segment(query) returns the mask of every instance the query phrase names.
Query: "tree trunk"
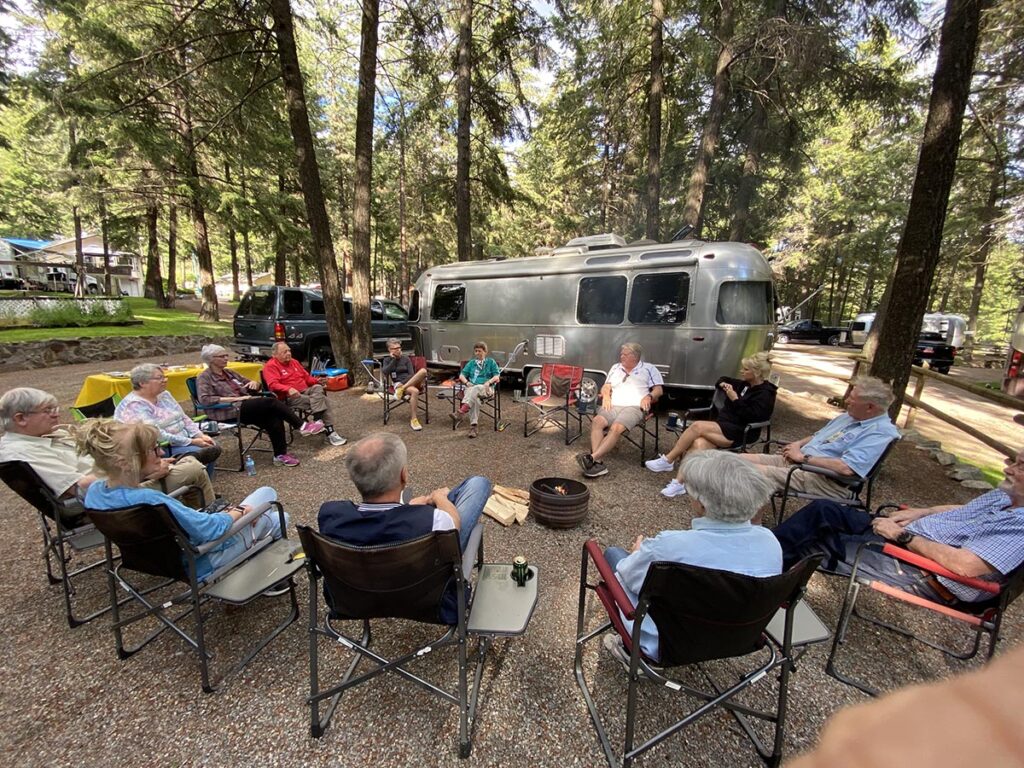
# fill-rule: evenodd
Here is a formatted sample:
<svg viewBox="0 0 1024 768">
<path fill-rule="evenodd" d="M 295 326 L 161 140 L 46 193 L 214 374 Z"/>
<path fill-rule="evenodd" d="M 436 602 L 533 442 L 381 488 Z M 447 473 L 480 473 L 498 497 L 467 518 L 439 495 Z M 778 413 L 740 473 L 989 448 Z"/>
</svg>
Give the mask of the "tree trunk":
<svg viewBox="0 0 1024 768">
<path fill-rule="evenodd" d="M 321 281 L 328 330 L 335 361 L 345 361 L 350 371 L 355 371 L 357 367 L 350 350 L 340 278 L 336 261 L 320 176 L 305 98 L 303 79 L 298 60 L 289 0 L 271 0 L 270 6 L 274 21 L 274 30 L 277 41 L 289 119 L 301 185 Z"/>
<path fill-rule="evenodd" d="M 753 98 L 751 122 L 748 129 L 742 172 L 734 199 L 729 239 L 736 242 L 745 242 L 749 236 L 751 208 L 760 180 L 759 174 L 761 163 L 761 157 L 767 136 L 767 113 L 760 95 L 755 93 Z"/>
<path fill-rule="evenodd" d="M 243 251 L 244 257 L 247 287 L 251 288 L 253 284 L 252 264 L 251 251 L 248 227 L 246 226 L 242 231 Z M 244 164 L 241 173 L 241 187 L 244 202 L 248 205 L 246 174 Z"/>
<path fill-rule="evenodd" d="M 165 297 L 165 307 L 170 308 L 175 307 L 177 292 L 177 205 L 171 204 L 168 209 L 168 266 L 167 289 Z"/>
<path fill-rule="evenodd" d="M 647 197 L 647 215 L 645 237 L 659 242 L 660 226 L 660 190 L 662 101 L 664 88 L 662 40 L 665 11 L 662 0 L 652 0 L 650 80 L 648 98 L 648 118 Z"/>
<path fill-rule="evenodd" d="M 699 236 L 705 189 L 720 136 L 722 120 L 729 93 L 729 69 L 733 60 L 732 40 L 734 28 L 734 21 L 732 0 L 721 0 L 721 9 L 716 34 L 721 47 L 716 63 L 712 94 L 704 124 L 696 160 L 690 176 L 682 221 L 696 228 L 695 235 Z"/>
<path fill-rule="evenodd" d="M 891 383 L 897 396 L 889 413 L 894 419 L 900 410 L 915 346 L 938 259 L 949 194 L 954 176 L 961 135 L 962 120 L 970 88 L 978 42 L 981 12 L 990 0 L 947 0 L 927 119 L 906 224 L 898 247 L 893 285 L 898 287 L 900 301 L 887 299 L 872 368 L 872 374 Z"/>
<path fill-rule="evenodd" d="M 372 354 L 372 339 L 370 309 L 371 283 L 370 269 L 371 231 L 371 198 L 374 108 L 379 4 L 378 0 L 363 0 L 358 90 L 356 112 L 355 158 L 355 177 L 353 203 L 352 304 L 353 309 L 352 342 L 354 348 L 367 355 Z"/>
<path fill-rule="evenodd" d="M 473 0 L 460 0 L 459 33 L 456 85 L 457 107 L 457 132 L 456 136 L 457 154 L 455 200 L 456 206 L 457 254 L 458 262 L 472 260 L 470 169 L 471 148 L 470 143 L 471 113 L 472 38 Z"/>
<path fill-rule="evenodd" d="M 411 279 L 409 265 L 406 224 L 406 156 L 405 133 L 405 117 L 403 108 L 402 124 L 399 130 L 399 260 L 398 276 L 399 288 L 397 295 L 400 303 L 404 306 L 408 304 L 409 296 L 409 286 Z"/>
<path fill-rule="evenodd" d="M 948 278 L 945 282 L 942 292 L 935 311 L 945 314 L 954 285 L 957 281 L 961 251 L 956 247 L 952 252 L 948 269 Z M 931 300 L 926 306 L 926 311 L 930 308 L 937 305 L 935 301 Z"/>
<path fill-rule="evenodd" d="M 147 206 L 146 217 L 148 236 L 147 259 L 147 268 L 145 280 L 145 297 L 154 299 L 157 306 L 164 306 L 165 302 L 160 265 L 158 239 L 158 230 L 159 208 L 157 201 L 150 201 Z"/>
<path fill-rule="evenodd" d="M 108 223 L 107 209 L 104 195 L 100 194 L 99 205 L 101 235 L 103 254 L 103 266 L 104 294 L 108 296 L 112 296 L 112 280 L 110 272 L 110 259 Z"/>
<path fill-rule="evenodd" d="M 985 205 L 981 212 L 977 234 L 977 242 L 974 260 L 975 274 L 968 313 L 967 334 L 967 346 L 973 346 L 985 281 L 988 259 L 996 239 L 996 224 L 1000 215 L 999 201 L 1005 178 L 1005 158 L 998 157 L 993 160 L 989 189 Z"/>
<path fill-rule="evenodd" d="M 228 228 L 228 232 L 230 259 L 230 265 L 232 280 L 232 301 L 237 303 L 240 299 L 239 276 L 239 264 L 238 260 L 236 232 L 232 222 Z M 230 186 L 231 182 L 230 164 L 225 160 L 225 183 Z"/>
</svg>

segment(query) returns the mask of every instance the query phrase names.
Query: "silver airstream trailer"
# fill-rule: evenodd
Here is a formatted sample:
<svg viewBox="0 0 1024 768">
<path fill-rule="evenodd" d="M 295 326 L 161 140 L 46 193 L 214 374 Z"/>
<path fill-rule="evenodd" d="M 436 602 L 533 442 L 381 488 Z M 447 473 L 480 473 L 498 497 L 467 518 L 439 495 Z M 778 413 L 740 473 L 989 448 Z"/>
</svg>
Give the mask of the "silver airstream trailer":
<svg viewBox="0 0 1024 768">
<path fill-rule="evenodd" d="M 770 348 L 773 341 L 774 298 L 771 268 L 755 248 L 740 243 L 687 240 L 661 244 L 629 244 L 615 234 L 575 239 L 546 255 L 448 264 L 428 268 L 418 278 L 411 301 L 409 322 L 415 348 L 435 364 L 456 365 L 470 357 L 474 341 L 485 340 L 499 365 L 522 340 L 527 342 L 526 351 L 510 364 L 508 370 L 520 371 L 530 380 L 546 362 L 582 365 L 599 386 L 624 342 L 637 341 L 645 348 L 645 360 L 659 367 L 667 386 L 710 393 L 719 375 L 736 375 L 742 357 Z"/>
</svg>

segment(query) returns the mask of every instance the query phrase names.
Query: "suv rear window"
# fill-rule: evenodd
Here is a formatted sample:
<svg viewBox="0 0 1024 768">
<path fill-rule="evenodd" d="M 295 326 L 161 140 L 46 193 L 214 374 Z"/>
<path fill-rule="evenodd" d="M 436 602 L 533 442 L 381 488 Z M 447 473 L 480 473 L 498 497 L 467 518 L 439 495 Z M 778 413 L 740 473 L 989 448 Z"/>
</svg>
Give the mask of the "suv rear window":
<svg viewBox="0 0 1024 768">
<path fill-rule="evenodd" d="M 304 311 L 304 296 L 302 291 L 294 290 L 283 290 L 282 311 L 284 315 L 302 315 Z"/>
</svg>

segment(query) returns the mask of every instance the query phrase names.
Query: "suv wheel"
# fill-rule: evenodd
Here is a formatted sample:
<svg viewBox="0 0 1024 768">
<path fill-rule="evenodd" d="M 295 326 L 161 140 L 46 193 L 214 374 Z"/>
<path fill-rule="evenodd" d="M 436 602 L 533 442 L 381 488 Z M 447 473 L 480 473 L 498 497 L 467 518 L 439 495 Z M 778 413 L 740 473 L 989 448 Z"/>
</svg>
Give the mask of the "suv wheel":
<svg viewBox="0 0 1024 768">
<path fill-rule="evenodd" d="M 790 336 L 785 333 L 781 333 L 777 338 L 777 343 L 782 344 L 788 344 L 790 341 Z"/>
<path fill-rule="evenodd" d="M 829 336 L 827 340 L 827 344 L 831 346 L 839 346 L 840 342 L 840 334 L 834 334 Z"/>
</svg>

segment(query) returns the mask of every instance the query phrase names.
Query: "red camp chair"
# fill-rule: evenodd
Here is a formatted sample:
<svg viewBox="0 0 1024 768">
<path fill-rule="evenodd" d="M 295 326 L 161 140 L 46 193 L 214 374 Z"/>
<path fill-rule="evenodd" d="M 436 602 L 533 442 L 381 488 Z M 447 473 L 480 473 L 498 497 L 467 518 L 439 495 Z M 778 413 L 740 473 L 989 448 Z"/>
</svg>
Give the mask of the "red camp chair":
<svg viewBox="0 0 1024 768">
<path fill-rule="evenodd" d="M 530 436 L 549 424 L 554 424 L 565 434 L 565 445 L 569 445 L 582 435 L 582 416 L 577 407 L 584 371 L 582 367 L 563 364 L 544 363 L 538 380 L 543 392 L 526 400 L 527 406 L 524 412 L 524 437 Z M 570 426 L 574 421 L 576 425 L 576 434 L 572 437 Z M 535 419 L 531 429 L 530 420 L 532 414 Z M 560 419 L 558 414 L 564 414 L 564 418 Z"/>
</svg>

